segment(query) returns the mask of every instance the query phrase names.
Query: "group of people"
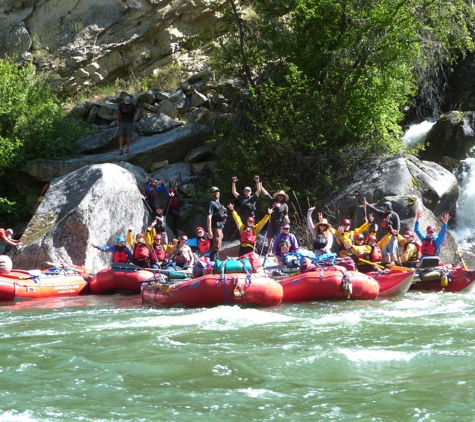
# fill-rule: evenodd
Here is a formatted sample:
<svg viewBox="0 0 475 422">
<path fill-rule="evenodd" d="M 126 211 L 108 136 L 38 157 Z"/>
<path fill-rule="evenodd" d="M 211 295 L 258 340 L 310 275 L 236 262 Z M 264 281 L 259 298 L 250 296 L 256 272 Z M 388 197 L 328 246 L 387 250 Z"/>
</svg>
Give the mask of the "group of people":
<svg viewBox="0 0 475 422">
<path fill-rule="evenodd" d="M 223 230 L 229 218 L 228 210 L 236 225 L 240 238 L 239 256 L 254 252 L 259 232 L 266 226 L 265 240 L 267 244 L 267 253 L 272 254 L 280 261 L 286 254 L 299 252 L 300 242 L 290 229 L 289 209 L 287 204 L 289 197 L 283 190 L 270 194 L 263 186 L 259 176 L 254 176 L 255 192 L 249 187 L 245 187 L 242 193 L 238 193 L 236 186 L 238 180 L 236 176 L 232 178 L 231 191 L 236 201 L 226 206 L 220 203 L 220 189 L 215 186 L 210 189 L 211 199 L 207 208 L 206 230 L 200 226 L 195 229 L 195 236 L 188 245 L 188 236 L 183 233 L 169 242 L 166 229 L 166 217 L 163 205 L 155 200 L 161 194 L 168 202 L 166 206 L 168 216 L 177 215 L 172 210 L 179 210 L 180 204 L 174 188 L 167 188 L 165 180 L 153 181 L 147 178 L 146 183 L 146 194 L 143 198 L 153 212 L 153 219 L 145 233 L 139 232 L 134 237 L 130 228 L 126 237 L 119 236 L 115 245 L 107 246 L 91 245 L 100 250 L 113 253 L 115 263 L 133 263 L 141 267 L 187 269 L 192 267 L 196 259 L 214 262 L 219 256 L 219 252 L 222 248 Z M 438 235 L 435 226 L 429 225 L 424 234 L 420 227 L 421 211 L 416 212 L 414 229 L 400 233 L 401 226 L 398 214 L 393 210 L 391 202 L 384 202 L 380 209 L 375 207 L 362 198 L 365 212 L 364 223 L 359 227 L 352 229 L 350 219 L 344 218 L 338 228 L 334 228 L 320 211 L 316 222 L 312 221 L 315 207 L 308 208 L 307 217 L 307 225 L 313 239 L 313 252 L 317 255 L 328 255 L 335 251 L 340 257 L 351 257 L 360 265 L 382 262 L 390 262 L 407 266 L 415 266 L 422 257 L 438 255 L 445 238 L 449 214 L 442 216 L 442 228 Z M 256 214 L 257 203 L 262 192 L 268 201 L 267 213 L 258 221 Z M 379 239 L 375 236 L 379 228 L 383 236 Z M 128 249 L 126 241 L 133 250 Z"/>
</svg>

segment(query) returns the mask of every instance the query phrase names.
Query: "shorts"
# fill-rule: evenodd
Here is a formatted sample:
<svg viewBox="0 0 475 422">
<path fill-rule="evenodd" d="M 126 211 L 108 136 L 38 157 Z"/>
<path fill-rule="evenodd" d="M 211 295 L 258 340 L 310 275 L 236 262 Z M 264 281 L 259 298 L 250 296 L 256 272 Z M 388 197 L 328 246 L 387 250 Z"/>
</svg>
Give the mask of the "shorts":
<svg viewBox="0 0 475 422">
<path fill-rule="evenodd" d="M 126 136 L 131 137 L 133 132 L 133 122 L 127 123 L 119 122 L 119 136 Z"/>
<path fill-rule="evenodd" d="M 398 249 L 398 243 L 397 238 L 395 239 L 392 235 L 390 240 L 384 248 L 383 247 L 382 254 L 385 255 L 396 254 Z"/>
</svg>

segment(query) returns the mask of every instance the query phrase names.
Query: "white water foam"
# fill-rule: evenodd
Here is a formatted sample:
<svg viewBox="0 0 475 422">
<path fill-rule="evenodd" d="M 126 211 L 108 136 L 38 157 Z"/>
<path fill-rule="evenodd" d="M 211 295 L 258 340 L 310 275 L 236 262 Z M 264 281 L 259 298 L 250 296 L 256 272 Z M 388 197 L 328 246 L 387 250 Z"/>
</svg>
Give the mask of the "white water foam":
<svg viewBox="0 0 475 422">
<path fill-rule="evenodd" d="M 473 211 L 475 208 L 475 158 L 469 158 L 464 161 L 466 170 L 459 185 L 459 197 L 457 201 L 457 225 L 455 229 L 451 231 L 457 242 L 462 243 L 473 237 L 475 228 Z"/>
<path fill-rule="evenodd" d="M 402 138 L 406 146 L 414 148 L 423 143 L 428 133 L 432 127 L 436 122 L 425 121 L 418 124 L 411 125 L 407 131 L 404 134 Z"/>
</svg>

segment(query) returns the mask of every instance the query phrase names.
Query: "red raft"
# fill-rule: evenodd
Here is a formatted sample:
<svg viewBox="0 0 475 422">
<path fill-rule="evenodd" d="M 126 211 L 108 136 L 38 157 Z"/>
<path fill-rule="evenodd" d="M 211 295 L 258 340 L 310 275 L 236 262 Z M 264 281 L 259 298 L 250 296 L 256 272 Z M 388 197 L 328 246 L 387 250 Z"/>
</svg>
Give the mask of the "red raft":
<svg viewBox="0 0 475 422">
<path fill-rule="evenodd" d="M 421 291 L 435 291 L 458 292 L 462 291 L 467 292 L 471 291 L 474 287 L 475 275 L 475 269 L 466 269 L 461 266 L 451 268 L 451 265 L 442 265 L 429 270 L 419 270 L 414 279 L 414 283 L 410 286 L 410 290 Z"/>
<path fill-rule="evenodd" d="M 277 305 L 281 302 L 283 295 L 282 286 L 271 278 L 260 274 L 229 273 L 231 274 L 211 274 L 174 284 L 170 286 L 156 283 L 147 283 L 142 286 L 142 303 L 149 303 L 167 307 L 182 307 L 189 308 L 210 307 L 222 305 L 247 305 L 268 307 Z"/>
<path fill-rule="evenodd" d="M 371 277 L 365 274 L 354 271 L 345 271 L 326 269 L 322 271 L 311 271 L 296 275 L 279 281 L 283 288 L 284 297 L 282 302 L 297 302 L 323 300 L 339 300 L 343 299 L 364 300 L 373 300 L 379 295 L 379 284 Z"/>
<path fill-rule="evenodd" d="M 378 298 L 389 298 L 404 295 L 409 289 L 414 278 L 414 270 L 400 270 L 396 270 L 390 269 L 382 271 L 374 271 L 366 273 L 377 281 L 379 285 L 379 293 Z"/>
<path fill-rule="evenodd" d="M 149 271 L 143 270 L 141 268 L 134 265 L 126 264 L 114 264 L 109 268 L 103 269 L 96 273 L 92 278 L 90 282 L 90 289 L 93 294 L 133 293 L 140 293 L 141 289 L 141 283 L 154 278 L 154 273 Z"/>
<path fill-rule="evenodd" d="M 48 273 L 37 270 L 27 271 L 14 269 L 5 274 L 0 274 L 0 301 L 10 301 L 19 298 L 27 299 L 66 296 L 72 296 L 89 293 L 88 283 L 85 279 L 75 272 L 71 272 L 65 271 Z"/>
</svg>

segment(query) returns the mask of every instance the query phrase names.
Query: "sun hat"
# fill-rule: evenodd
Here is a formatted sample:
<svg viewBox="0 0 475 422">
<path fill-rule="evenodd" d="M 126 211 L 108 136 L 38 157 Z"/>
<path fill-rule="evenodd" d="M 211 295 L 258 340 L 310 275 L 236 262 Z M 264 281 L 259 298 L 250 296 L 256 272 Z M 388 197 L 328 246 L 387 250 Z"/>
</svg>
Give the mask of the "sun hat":
<svg viewBox="0 0 475 422">
<path fill-rule="evenodd" d="M 316 224 L 316 226 L 325 225 L 326 227 L 326 229 L 331 228 L 331 224 L 329 224 L 327 219 L 324 218 Z"/>
<path fill-rule="evenodd" d="M 289 197 L 282 189 L 281 191 L 274 193 L 273 196 L 274 199 L 278 199 L 276 198 L 280 195 L 284 196 L 284 200 L 285 202 L 288 201 Z"/>
</svg>

